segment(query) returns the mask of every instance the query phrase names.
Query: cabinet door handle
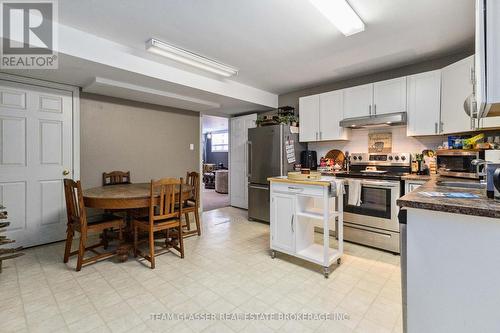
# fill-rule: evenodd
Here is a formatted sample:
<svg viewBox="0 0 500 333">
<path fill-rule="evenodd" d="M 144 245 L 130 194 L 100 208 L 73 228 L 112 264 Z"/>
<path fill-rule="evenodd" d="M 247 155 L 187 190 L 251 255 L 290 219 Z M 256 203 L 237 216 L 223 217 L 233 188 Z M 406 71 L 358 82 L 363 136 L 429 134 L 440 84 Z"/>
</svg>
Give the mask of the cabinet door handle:
<svg viewBox="0 0 500 333">
<path fill-rule="evenodd" d="M 299 187 L 295 187 L 289 186 L 288 189 L 290 191 L 297 192 L 301 192 L 305 189 Z"/>
<path fill-rule="evenodd" d="M 294 219 L 294 215 L 292 215 L 291 220 L 291 229 L 293 233 L 294 231 L 294 227 L 293 223 Z"/>
<path fill-rule="evenodd" d="M 438 124 L 439 123 L 435 122 L 435 134 L 439 133 L 438 132 Z"/>
<path fill-rule="evenodd" d="M 315 135 L 316 140 L 318 140 L 318 132 L 316 132 Z"/>
<path fill-rule="evenodd" d="M 445 130 L 444 129 L 443 130 L 444 126 L 443 122 L 440 122 L 440 129 L 439 133 L 441 133 Z"/>
<path fill-rule="evenodd" d="M 376 115 L 376 105 L 375 103 L 373 109 L 374 107 L 374 115 Z"/>
<path fill-rule="evenodd" d="M 372 107 L 373 106 L 369 105 L 369 114 L 371 117 L 372 114 L 372 110 L 371 112 Z"/>
<path fill-rule="evenodd" d="M 319 135 L 320 140 L 322 140 L 322 133 L 320 130 Z"/>
</svg>

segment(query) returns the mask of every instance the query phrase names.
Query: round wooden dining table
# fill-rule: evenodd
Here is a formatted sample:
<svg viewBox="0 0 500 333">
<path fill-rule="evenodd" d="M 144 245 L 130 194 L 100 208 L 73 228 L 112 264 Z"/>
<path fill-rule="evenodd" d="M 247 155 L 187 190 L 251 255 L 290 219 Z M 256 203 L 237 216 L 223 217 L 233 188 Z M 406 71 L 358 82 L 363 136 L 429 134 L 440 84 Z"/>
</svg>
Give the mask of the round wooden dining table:
<svg viewBox="0 0 500 333">
<path fill-rule="evenodd" d="M 127 222 L 131 221 L 128 215 L 129 211 L 133 211 L 142 208 L 149 208 L 151 197 L 151 183 L 132 183 L 130 184 L 123 184 L 109 185 L 83 190 L 83 198 L 85 207 L 90 208 L 94 208 L 110 210 L 127 211 Z M 123 262 L 127 260 L 130 252 L 133 247 L 132 241 L 133 237 L 131 229 L 129 225 L 125 233 L 126 240 L 121 244 L 116 251 L 119 260 Z M 188 184 L 182 184 L 182 200 L 186 200 L 192 197 L 193 193 L 193 187 Z M 176 202 L 179 198 L 179 186 L 176 187 Z M 159 193 L 156 193 L 157 199 L 159 202 Z"/>
<path fill-rule="evenodd" d="M 132 183 L 130 184 L 122 184 L 102 186 L 83 190 L 83 196 L 85 207 L 115 210 L 128 210 L 140 208 L 145 208 L 150 206 L 150 190 L 151 183 Z M 182 184 L 182 200 L 187 200 L 192 196 L 193 188 L 190 184 Z M 179 187 L 177 187 L 176 195 L 176 199 L 178 199 L 179 191 Z"/>
</svg>

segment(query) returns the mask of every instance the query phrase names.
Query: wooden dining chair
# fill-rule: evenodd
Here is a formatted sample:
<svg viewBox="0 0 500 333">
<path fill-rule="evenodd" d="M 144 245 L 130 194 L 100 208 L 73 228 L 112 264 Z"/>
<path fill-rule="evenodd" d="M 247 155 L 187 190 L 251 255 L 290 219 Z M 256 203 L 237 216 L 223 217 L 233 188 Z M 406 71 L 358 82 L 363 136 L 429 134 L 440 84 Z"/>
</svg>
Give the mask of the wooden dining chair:
<svg viewBox="0 0 500 333">
<path fill-rule="evenodd" d="M 199 212 L 200 202 L 200 174 L 196 172 L 187 172 L 186 184 L 190 185 L 193 189 L 191 197 L 183 202 L 183 212 L 185 216 L 186 225 L 185 226 L 188 231 L 184 232 L 184 236 L 190 236 L 196 234 L 199 236 L 201 235 L 200 220 Z M 196 226 L 196 230 L 191 230 L 191 227 L 189 215 L 190 213 L 194 213 L 195 220 Z"/>
<path fill-rule="evenodd" d="M 181 258 L 184 258 L 183 232 L 181 222 L 181 217 L 183 213 L 183 208 L 181 204 L 182 194 L 183 179 L 167 178 L 155 181 L 151 180 L 149 217 L 135 218 L 132 222 L 134 233 L 134 254 L 136 257 L 139 255 L 147 260 L 151 263 L 151 269 L 155 269 L 155 253 L 154 232 L 164 231 L 166 247 L 168 249 L 169 230 L 175 229 L 178 237 L 178 245 L 171 246 L 176 249 L 180 254 Z M 138 238 L 139 232 L 143 232 L 148 233 L 149 253 L 146 254 L 138 249 Z M 179 187 L 178 195 L 176 196 L 177 187 Z"/>
<path fill-rule="evenodd" d="M 67 234 L 64 257 L 64 263 L 67 263 L 70 257 L 74 255 L 78 255 L 76 271 L 80 271 L 83 265 L 95 262 L 99 260 L 113 256 L 115 252 L 104 252 L 100 253 L 95 250 L 97 247 L 104 246 L 103 242 L 89 246 L 87 246 L 87 242 L 89 233 L 97 232 L 101 232 L 106 229 L 111 229 L 116 228 L 119 232 L 119 240 L 122 241 L 122 229 L 125 225 L 122 217 L 107 213 L 87 218 L 80 181 L 74 181 L 71 179 L 64 179 L 64 185 L 67 213 Z M 72 243 L 75 232 L 80 232 L 79 249 L 71 252 Z M 84 258 L 86 250 L 96 254 L 89 258 Z"/>
<path fill-rule="evenodd" d="M 102 186 L 125 184 L 130 184 L 131 182 L 130 171 L 112 171 L 110 172 L 103 172 L 102 177 Z M 116 210 L 105 210 L 106 213 L 113 213 L 117 214 L 124 215 L 128 213 L 139 216 L 143 216 L 147 214 L 143 211 L 139 210 L 130 211 Z M 113 240 L 114 235 L 108 230 L 103 230 L 101 237 L 104 244 L 104 248 L 107 249 L 109 242 Z"/>
<path fill-rule="evenodd" d="M 102 181 L 103 186 L 111 185 L 124 184 L 131 184 L 130 171 L 125 172 L 123 171 L 113 171 L 108 173 L 104 172 L 103 173 L 102 178 L 103 176 L 103 183 Z"/>
</svg>

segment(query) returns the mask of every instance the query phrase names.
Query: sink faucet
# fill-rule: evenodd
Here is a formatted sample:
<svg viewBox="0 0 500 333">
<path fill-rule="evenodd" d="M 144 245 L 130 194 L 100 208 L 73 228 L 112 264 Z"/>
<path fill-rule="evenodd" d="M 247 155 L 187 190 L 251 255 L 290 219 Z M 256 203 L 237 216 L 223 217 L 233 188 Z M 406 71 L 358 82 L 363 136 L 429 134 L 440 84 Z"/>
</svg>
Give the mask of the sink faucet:
<svg viewBox="0 0 500 333">
<path fill-rule="evenodd" d="M 491 163 L 490 161 L 486 161 L 482 159 L 474 159 L 470 162 L 472 166 L 476 166 L 476 172 L 479 177 L 485 177 L 486 175 L 486 165 L 487 163 Z M 483 171 L 481 173 L 480 168 L 481 166 L 485 166 L 483 167 Z"/>
</svg>

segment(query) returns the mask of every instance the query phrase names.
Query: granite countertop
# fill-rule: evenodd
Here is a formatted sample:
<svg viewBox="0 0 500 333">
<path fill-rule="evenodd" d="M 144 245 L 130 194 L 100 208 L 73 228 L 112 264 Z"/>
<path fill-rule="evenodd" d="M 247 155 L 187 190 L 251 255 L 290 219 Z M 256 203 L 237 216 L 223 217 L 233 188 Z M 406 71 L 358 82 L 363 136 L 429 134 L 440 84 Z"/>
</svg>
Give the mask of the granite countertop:
<svg viewBox="0 0 500 333">
<path fill-rule="evenodd" d="M 448 187 L 437 184 L 441 180 L 446 181 L 465 182 L 468 180 L 446 177 L 434 176 L 420 187 L 398 199 L 397 202 L 400 207 L 407 207 L 460 214 L 496 218 L 500 218 L 500 201 L 496 201 L 492 199 L 487 198 L 485 189 L 460 188 L 456 187 Z M 478 195 L 479 198 L 464 199 L 454 198 L 429 197 L 419 194 L 419 192 L 464 192 Z"/>
<path fill-rule="evenodd" d="M 421 175 L 413 174 L 409 174 L 405 176 L 400 177 L 404 180 L 408 180 L 423 181 L 427 181 L 432 179 L 438 177 L 438 176 L 434 174 L 432 175 Z"/>
</svg>

